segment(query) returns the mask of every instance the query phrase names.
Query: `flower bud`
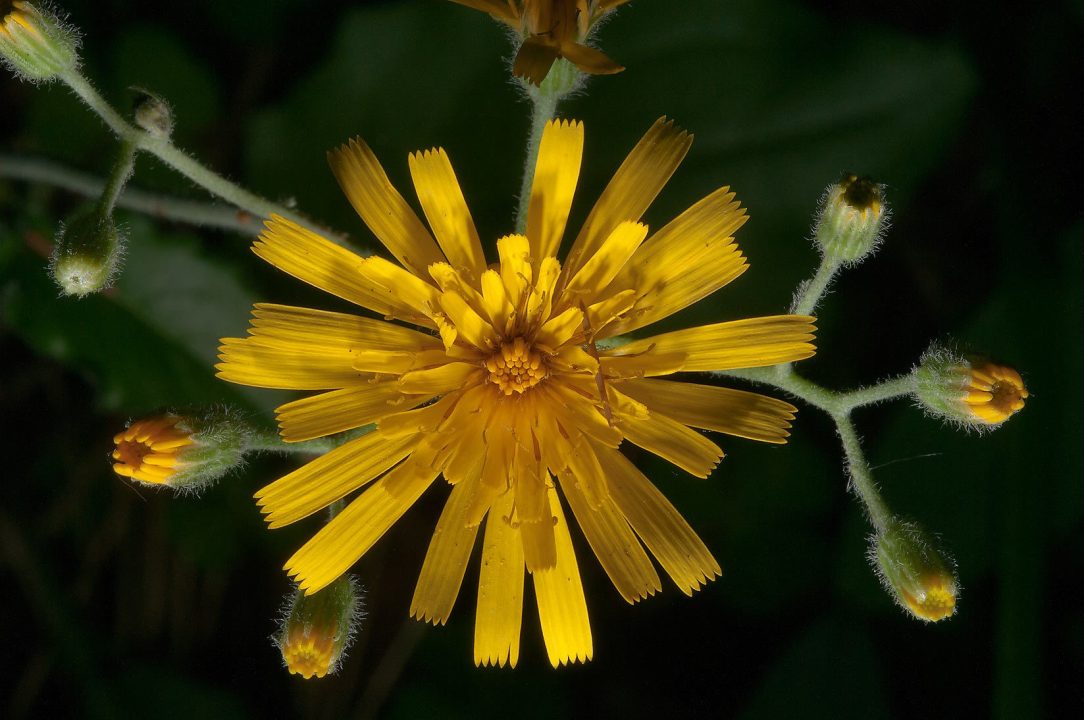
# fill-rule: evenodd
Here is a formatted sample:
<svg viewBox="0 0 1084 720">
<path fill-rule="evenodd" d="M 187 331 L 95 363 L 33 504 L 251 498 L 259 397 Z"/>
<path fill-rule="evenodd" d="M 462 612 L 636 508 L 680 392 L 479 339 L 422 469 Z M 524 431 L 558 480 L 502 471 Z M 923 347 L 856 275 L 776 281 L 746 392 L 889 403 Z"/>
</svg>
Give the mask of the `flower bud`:
<svg viewBox="0 0 1084 720">
<path fill-rule="evenodd" d="M 122 238 L 111 216 L 102 216 L 95 210 L 88 210 L 76 214 L 66 223 L 61 225 L 55 243 L 50 265 L 51 273 L 64 294 L 80 297 L 97 292 L 109 286 L 119 267 L 123 252 Z"/>
<path fill-rule="evenodd" d="M 875 563 L 883 584 L 901 607 L 920 620 L 934 622 L 950 617 L 954 612 L 959 589 L 953 561 L 940 550 L 922 528 L 916 523 L 893 519 L 884 533 L 874 535 L 870 556 Z"/>
<path fill-rule="evenodd" d="M 844 174 L 838 183 L 829 186 L 822 198 L 820 210 L 815 229 L 815 240 L 823 254 L 844 264 L 857 264 L 873 252 L 879 244 L 887 224 L 889 212 L 883 198 L 883 187 L 867 177 L 862 177 L 852 174 Z"/>
<path fill-rule="evenodd" d="M 986 429 L 998 426 L 1024 407 L 1028 392 L 1019 373 L 1012 368 L 994 364 L 982 358 L 963 356 L 941 347 L 934 347 L 925 353 L 915 373 L 917 398 L 925 409 L 935 415 L 968 427 Z"/>
<path fill-rule="evenodd" d="M 213 409 L 202 415 L 180 415 L 170 412 L 133 422 L 125 430 L 114 437 L 113 468 L 117 474 L 147 485 L 165 487 L 184 492 L 197 492 L 242 463 L 250 430 L 225 410 Z"/>
<path fill-rule="evenodd" d="M 133 115 L 136 125 L 154 137 L 160 139 L 168 139 L 171 135 L 173 128 L 173 121 L 172 112 L 168 104 L 155 94 L 140 88 L 132 88 L 137 94 L 134 106 Z"/>
<path fill-rule="evenodd" d="M 20 0 L 0 0 L 0 56 L 13 71 L 27 80 L 36 81 L 51 80 L 61 73 L 73 70 L 78 64 L 78 35 L 66 26 L 53 14 L 36 3 L 25 2 Z"/>
<path fill-rule="evenodd" d="M 280 632 L 272 639 L 281 651 L 284 662 L 289 671 L 306 679 L 335 673 L 354 637 L 361 612 L 360 594 L 353 579 L 348 576 L 342 576 L 320 591 L 307 595 L 299 588 L 287 597 L 288 607 Z"/>
</svg>

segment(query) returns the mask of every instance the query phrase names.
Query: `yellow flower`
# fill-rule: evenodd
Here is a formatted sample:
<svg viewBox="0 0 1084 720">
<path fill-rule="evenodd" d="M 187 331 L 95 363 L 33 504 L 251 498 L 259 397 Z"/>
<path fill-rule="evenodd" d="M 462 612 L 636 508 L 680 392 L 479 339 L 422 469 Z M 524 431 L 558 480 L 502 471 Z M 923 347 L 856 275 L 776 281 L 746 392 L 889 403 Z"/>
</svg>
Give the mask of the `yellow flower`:
<svg viewBox="0 0 1084 720">
<path fill-rule="evenodd" d="M 969 364 L 964 391 L 963 402 L 976 421 L 991 425 L 996 425 L 1002 423 L 1024 407 L 1028 392 L 1019 373 L 1012 368 L 995 364 L 981 359 L 972 359 Z"/>
<path fill-rule="evenodd" d="M 288 671 L 307 679 L 334 674 L 339 668 L 345 652 L 353 641 L 360 612 L 360 596 L 350 576 L 342 576 L 322 591 L 307 595 L 298 590 L 292 593 L 281 631 L 275 637 Z"/>
<path fill-rule="evenodd" d="M 513 64 L 513 74 L 539 86 L 558 57 L 563 57 L 587 74 L 612 74 L 622 71 L 623 67 L 598 50 L 585 44 L 592 27 L 604 16 L 629 0 L 451 0 L 457 3 L 488 13 L 496 19 L 505 23 L 524 37 Z"/>
<path fill-rule="evenodd" d="M 192 433 L 188 429 L 178 426 L 182 418 L 171 413 L 134 422 L 114 437 L 115 447 L 112 456 L 116 462 L 112 468 L 119 475 L 153 485 L 167 485 L 183 466 L 180 456 L 183 451 L 195 443 Z"/>
<path fill-rule="evenodd" d="M 374 423 L 377 428 L 258 491 L 257 498 L 271 528 L 293 523 L 364 486 L 370 486 L 289 559 L 285 567 L 306 592 L 315 592 L 340 576 L 442 475 L 452 488 L 422 567 L 411 609 L 413 617 L 443 625 L 456 599 L 476 537 L 485 519 L 475 638 L 476 664 L 517 664 L 525 571 L 533 580 L 543 635 L 552 665 L 591 658 L 591 630 L 564 502 L 622 597 L 633 603 L 662 589 L 645 546 L 686 595 L 721 573 L 714 557 L 665 497 L 618 449 L 625 439 L 699 477 L 707 477 L 724 453 L 695 427 L 777 444 L 784 442 L 795 408 L 784 402 L 743 391 L 658 378 L 669 374 L 764 366 L 812 356 L 813 317 L 761 317 L 677 330 L 620 344 L 603 342 L 639 330 L 713 293 L 748 268 L 731 236 L 747 218 L 729 188 L 718 189 L 652 235 L 639 219 L 683 159 L 692 137 L 664 119 L 653 126 L 618 169 L 574 240 L 564 264 L 557 259 L 580 169 L 584 135 L 581 123 L 550 121 L 541 138 L 524 235 L 509 235 L 497 241 L 498 263 L 489 264 L 447 155 L 441 148 L 410 155 L 409 169 L 432 234 L 391 184 L 370 148 L 358 138 L 328 155 L 332 169 L 356 211 L 396 260 L 362 258 L 283 218 L 273 218 L 254 246 L 255 253 L 287 273 L 383 316 L 384 320 L 281 305 L 257 304 L 247 339 L 223 339 L 219 377 L 259 387 L 323 391 L 277 409 L 284 439 L 302 441 Z"/>
</svg>

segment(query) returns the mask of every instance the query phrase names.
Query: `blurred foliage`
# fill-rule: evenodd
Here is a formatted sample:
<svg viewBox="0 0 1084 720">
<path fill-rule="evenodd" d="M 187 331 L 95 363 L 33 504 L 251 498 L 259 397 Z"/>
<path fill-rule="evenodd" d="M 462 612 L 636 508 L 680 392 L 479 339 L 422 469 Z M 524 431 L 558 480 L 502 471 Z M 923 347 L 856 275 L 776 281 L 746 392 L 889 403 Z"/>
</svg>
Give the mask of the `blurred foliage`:
<svg viewBox="0 0 1084 720">
<path fill-rule="evenodd" d="M 937 626 L 918 625 L 892 606 L 864 560 L 867 526 L 846 486 L 831 425 L 804 408 L 789 446 L 778 448 L 727 440 L 728 458 L 706 483 L 632 452 L 717 554 L 726 576 L 690 600 L 674 590 L 628 608 L 579 542 L 597 649 L 593 663 L 552 672 L 546 661 L 529 597 L 519 669 L 482 671 L 470 664 L 476 562 L 449 625 L 433 631 L 407 620 L 408 602 L 445 489 L 435 489 L 358 564 L 369 611 L 358 644 L 340 676 L 306 683 L 286 674 L 267 639 L 287 584 L 280 563 L 314 526 L 266 532 L 249 495 L 292 465 L 264 457 L 198 499 L 135 491 L 112 476 L 106 459 L 111 437 L 128 418 L 191 402 L 230 402 L 264 423 L 285 394 L 240 389 L 212 377 L 218 337 L 242 334 L 251 302 L 265 300 L 340 309 L 345 306 L 282 275 L 249 254 L 246 239 L 120 214 L 130 239 L 126 270 L 114 291 L 81 301 L 59 298 L 44 269 L 50 235 L 77 202 L 59 191 L 0 180 L 0 408 L 12 428 L 3 435 L 12 468 L 0 496 L 0 573 L 7 630 L 0 712 L 6 716 L 146 716 L 483 717 L 678 716 L 799 717 L 1036 717 L 1082 707 L 1078 680 L 1084 670 L 1084 613 L 1063 584 L 1083 570 L 1084 451 L 1070 434 L 1081 390 L 1063 379 L 1082 349 L 1084 245 L 1075 181 L 1082 140 L 1060 102 L 1080 86 L 1081 3 L 1021 7 L 1010 28 L 941 4 L 691 0 L 677 4 L 638 0 L 604 26 L 599 41 L 628 71 L 593 81 L 561 111 L 586 122 L 586 157 L 572 222 L 582 220 L 615 167 L 655 118 L 666 114 L 697 135 L 688 158 L 646 217 L 656 227 L 722 183 L 732 185 L 753 216 L 738 237 L 752 267 L 737 283 L 674 320 L 677 324 L 779 312 L 815 262 L 807 231 L 820 191 L 846 169 L 886 181 L 897 220 L 881 255 L 842 278 L 820 314 L 820 352 L 804 371 L 831 386 L 850 387 L 909 369 L 931 339 L 949 334 L 1023 370 L 1034 397 L 1025 412 L 991 437 L 957 434 L 901 404 L 861 411 L 857 421 L 889 503 L 939 533 L 958 556 L 964 592 L 958 616 Z M 163 94 L 175 108 L 178 143 L 224 173 L 350 234 L 360 248 L 373 244 L 326 168 L 325 152 L 354 135 L 364 135 L 408 198 L 407 152 L 440 144 L 448 150 L 484 239 L 508 232 L 523 161 L 528 105 L 506 75 L 510 47 L 502 30 L 483 15 L 446 2 L 197 2 L 176 5 L 65 0 L 72 22 L 85 30 L 86 70 L 119 107 L 130 103 L 132 84 Z M 60 87 L 28 87 L 0 78 L 2 151 L 41 155 L 102 173 L 116 151 L 100 124 Z M 132 185 L 199 199 L 199 191 L 147 158 L 140 158 Z"/>
</svg>

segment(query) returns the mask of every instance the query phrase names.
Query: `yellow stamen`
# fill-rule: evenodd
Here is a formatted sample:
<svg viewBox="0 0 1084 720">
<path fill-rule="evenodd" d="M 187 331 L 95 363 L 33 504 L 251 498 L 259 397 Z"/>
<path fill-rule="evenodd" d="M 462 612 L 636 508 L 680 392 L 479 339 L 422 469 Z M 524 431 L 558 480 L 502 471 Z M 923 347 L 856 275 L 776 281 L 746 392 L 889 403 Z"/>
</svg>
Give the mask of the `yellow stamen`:
<svg viewBox="0 0 1084 720">
<path fill-rule="evenodd" d="M 506 343 L 484 363 L 490 373 L 489 380 L 497 385 L 505 395 L 510 395 L 514 392 L 522 393 L 531 388 L 547 377 L 547 370 L 541 354 L 533 350 L 521 337 L 517 337 L 510 343 Z"/>
</svg>

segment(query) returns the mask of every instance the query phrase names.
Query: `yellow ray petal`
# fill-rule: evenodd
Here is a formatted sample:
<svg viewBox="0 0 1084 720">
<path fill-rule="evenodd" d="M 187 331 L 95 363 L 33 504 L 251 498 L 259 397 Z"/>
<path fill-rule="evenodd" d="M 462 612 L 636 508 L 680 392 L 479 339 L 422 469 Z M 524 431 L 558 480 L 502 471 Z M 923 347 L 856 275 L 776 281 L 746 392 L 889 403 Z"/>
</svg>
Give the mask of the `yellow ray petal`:
<svg viewBox="0 0 1084 720">
<path fill-rule="evenodd" d="M 557 255 L 565 229 L 581 166 L 584 136 L 583 125 L 577 121 L 564 121 L 555 119 L 548 122 L 544 128 L 538 151 L 528 210 L 526 234 L 530 241 L 532 255 L 538 259 Z"/>
<path fill-rule="evenodd" d="M 451 362 L 434 368 L 409 372 L 403 375 L 398 382 L 400 392 L 407 394 L 435 395 L 445 393 L 459 388 L 474 385 L 484 380 L 485 372 L 475 364 L 458 362 Z"/>
<path fill-rule="evenodd" d="M 409 409 L 428 399 L 425 395 L 404 395 L 393 379 L 380 382 L 370 381 L 357 386 L 328 392 L 287 403 L 277 408 L 276 415 L 283 439 L 287 442 L 299 442 L 337 433 L 363 426 L 391 413 Z"/>
<path fill-rule="evenodd" d="M 358 385 L 368 381 L 370 377 L 353 368 L 353 357 L 349 351 L 325 349 L 319 354 L 313 355 L 292 347 L 271 346 L 252 338 L 244 339 L 224 338 L 219 349 L 219 357 L 222 362 L 215 365 L 217 377 L 231 382 L 258 387 L 303 390 L 318 390 L 335 389 Z"/>
<path fill-rule="evenodd" d="M 583 312 L 578 308 L 571 306 L 558 315 L 551 318 L 541 326 L 535 337 L 535 342 L 544 347 L 555 351 L 567 343 L 579 332 L 583 329 Z"/>
<path fill-rule="evenodd" d="M 443 262 L 445 258 L 424 225 L 391 183 L 375 155 L 363 140 L 356 138 L 337 149 L 328 152 L 328 162 L 343 191 L 361 218 L 377 238 L 407 269 L 420 278 L 428 277 L 426 269 L 433 262 Z"/>
<path fill-rule="evenodd" d="M 560 478 L 561 486 L 578 523 L 590 546 L 621 596 L 629 603 L 634 603 L 661 590 L 660 579 L 650 559 L 624 517 L 609 498 L 597 507 L 592 507 L 579 488 L 576 478 L 566 474 Z"/>
<path fill-rule="evenodd" d="M 393 263 L 382 258 L 373 256 L 368 258 L 356 270 L 375 287 L 383 291 L 385 297 L 394 298 L 411 309 L 417 315 L 431 318 L 438 308 L 439 291 L 431 284 Z M 429 277 L 427 272 L 425 277 Z"/>
<path fill-rule="evenodd" d="M 294 554 L 285 564 L 285 568 L 307 595 L 315 593 L 335 580 L 353 565 L 417 500 L 435 479 L 437 472 L 407 461 L 394 469 L 352 502 Z M 389 493 L 385 486 L 394 482 L 400 491 L 395 494 Z"/>
<path fill-rule="evenodd" d="M 616 172 L 590 213 L 568 255 L 565 271 L 567 277 L 574 275 L 595 253 L 617 225 L 624 221 L 638 221 L 681 162 L 692 143 L 692 136 L 662 117 L 649 130 L 634 148 Z"/>
<path fill-rule="evenodd" d="M 423 564 L 411 605 L 410 616 L 420 620 L 442 625 L 447 621 L 458 595 L 466 568 L 477 534 L 478 526 L 469 526 L 466 521 L 466 513 L 470 496 L 474 489 L 475 481 L 464 481 L 453 487 L 436 527 Z"/>
<path fill-rule="evenodd" d="M 348 350 L 362 348 L 375 350 L 415 352 L 442 347 L 440 341 L 432 336 L 388 322 L 342 313 L 258 302 L 254 307 L 249 331 L 250 335 L 308 350 L 313 355 L 327 347 Z"/>
<path fill-rule="evenodd" d="M 806 316 L 782 315 L 762 317 L 702 326 L 672 332 L 631 342 L 606 353 L 615 357 L 651 352 L 660 354 L 679 352 L 687 355 L 683 371 L 707 371 L 757 367 L 800 360 L 814 355 L 814 318 Z"/>
<path fill-rule="evenodd" d="M 639 292 L 635 311 L 609 328 L 605 336 L 622 334 L 655 322 L 713 293 L 743 273 L 748 266 L 733 240 L 732 234 L 749 218 L 728 188 L 722 188 L 695 204 L 644 242 L 615 279 L 610 291 L 636 288 Z"/>
<path fill-rule="evenodd" d="M 549 659 L 553 667 L 577 661 L 584 662 L 593 658 L 593 645 L 591 631 L 582 584 L 567 522 L 555 489 L 550 487 L 548 492 L 551 511 L 556 519 L 554 527 L 557 549 L 556 567 L 532 573 L 540 621 Z"/>
<path fill-rule="evenodd" d="M 430 321 L 416 310 L 377 287 L 359 272 L 366 261 L 357 255 L 284 218 L 273 216 L 252 249 L 255 254 L 288 274 L 325 291 L 385 316 L 400 318 L 418 324 L 433 325 Z"/>
<path fill-rule="evenodd" d="M 533 278 L 532 266 L 530 256 L 530 246 L 527 238 L 521 235 L 509 235 L 499 239 L 497 244 L 500 261 L 500 272 L 509 301 L 517 312 L 522 311 L 524 298 Z"/>
<path fill-rule="evenodd" d="M 475 348 L 488 352 L 494 351 L 499 345 L 498 338 L 491 323 L 476 312 L 463 298 L 459 293 L 446 292 L 440 295 L 439 302 L 441 308 L 446 314 L 448 319 L 454 326 L 458 337 L 465 341 Z"/>
<path fill-rule="evenodd" d="M 565 290 L 566 296 L 561 299 L 566 302 L 570 300 L 567 295 L 578 297 L 581 301 L 590 304 L 601 298 L 602 292 L 619 272 L 643 241 L 648 231 L 648 227 L 640 223 L 626 221 L 617 225 L 597 250 L 570 279 Z"/>
<path fill-rule="evenodd" d="M 612 351 L 600 351 L 599 363 L 606 377 L 614 379 L 648 377 L 652 376 L 669 375 L 685 369 L 686 359 L 686 352 L 670 352 L 660 353 L 650 348 L 636 354 L 620 355 L 611 355 L 605 354 Z"/>
<path fill-rule="evenodd" d="M 632 463 L 619 452 L 603 448 L 596 448 L 601 463 L 611 480 L 611 498 L 640 538 L 685 595 L 690 595 L 712 579 L 722 574 L 719 565 L 698 536 L 665 497 Z"/>
<path fill-rule="evenodd" d="M 492 270 L 488 270 L 483 273 L 481 280 L 482 293 L 484 308 L 495 329 L 502 332 L 507 332 L 510 327 L 510 321 L 514 313 L 514 309 L 510 300 L 499 272 Z"/>
<path fill-rule="evenodd" d="M 648 418 L 624 416 L 620 419 L 620 428 L 626 438 L 633 443 L 671 462 L 697 477 L 706 478 L 716 466 L 723 455 L 722 450 L 713 442 L 696 431 L 659 413 L 653 412 Z"/>
<path fill-rule="evenodd" d="M 439 244 L 452 266 L 464 269 L 476 284 L 486 266 L 483 250 L 474 222 L 449 159 L 443 148 L 439 148 L 409 155 L 409 167 L 420 203 Z"/>
<path fill-rule="evenodd" d="M 785 443 L 797 409 L 789 403 L 755 393 L 721 387 L 674 381 L 641 379 L 620 383 L 619 389 L 633 398 L 681 423 L 744 438 L 773 443 Z"/>
<path fill-rule="evenodd" d="M 514 495 L 509 491 L 496 499 L 486 521 L 480 572 L 474 647 L 474 660 L 476 665 L 499 666 L 509 665 L 514 668 L 518 662 L 523 606 L 524 565 L 522 545 L 518 532 L 508 520 L 512 512 Z"/>
<path fill-rule="evenodd" d="M 368 483 L 408 455 L 418 442 L 414 436 L 386 438 L 377 430 L 335 449 L 261 489 L 255 495 L 257 502 L 271 527 L 280 527 L 310 515 Z"/>
</svg>

